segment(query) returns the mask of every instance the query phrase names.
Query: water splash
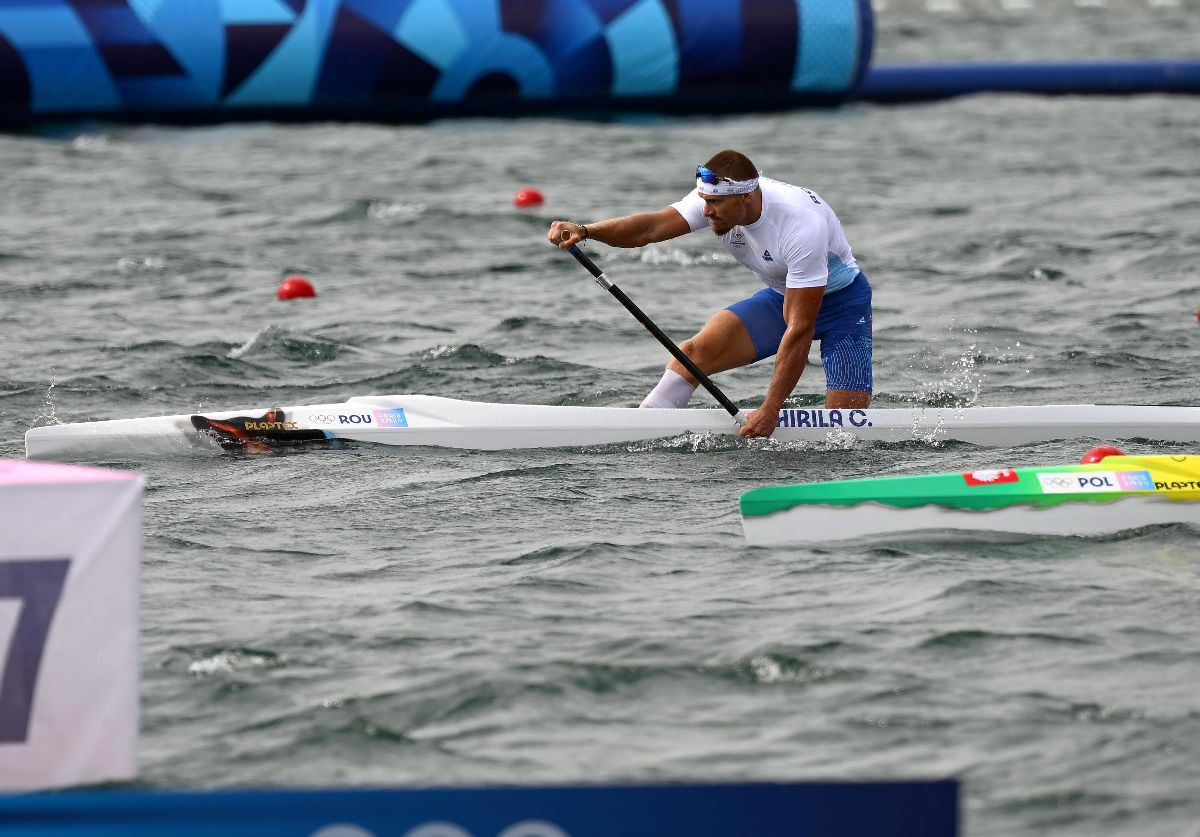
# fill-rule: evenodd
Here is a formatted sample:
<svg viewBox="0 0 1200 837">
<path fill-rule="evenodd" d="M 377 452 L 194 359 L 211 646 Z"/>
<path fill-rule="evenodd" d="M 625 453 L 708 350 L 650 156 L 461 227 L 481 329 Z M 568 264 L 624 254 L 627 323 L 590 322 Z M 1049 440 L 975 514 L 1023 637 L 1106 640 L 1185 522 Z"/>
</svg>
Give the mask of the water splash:
<svg viewBox="0 0 1200 837">
<path fill-rule="evenodd" d="M 260 329 L 240 346 L 229 351 L 227 355 L 230 359 L 240 359 L 252 351 L 259 345 L 266 342 L 275 335 L 280 334 L 283 330 L 271 324 Z"/>
<path fill-rule="evenodd" d="M 62 424 L 56 415 L 53 394 L 53 390 L 57 383 L 56 377 L 52 374 L 41 406 L 35 414 L 33 424 L 34 427 Z"/>
<path fill-rule="evenodd" d="M 194 659 L 188 666 L 188 673 L 200 676 L 210 676 L 218 674 L 230 674 L 236 671 L 254 668 L 262 668 L 277 665 L 279 661 L 272 655 L 258 654 L 246 651 L 232 650 L 224 650 L 212 655 Z"/>
<path fill-rule="evenodd" d="M 745 446 L 746 442 L 736 435 L 715 433 L 696 433 L 689 431 L 673 436 L 640 441 L 630 444 L 605 445 L 588 448 L 592 450 L 613 450 L 636 453 L 671 451 L 695 454 L 719 452 L 734 450 Z"/>
<path fill-rule="evenodd" d="M 422 352 L 422 357 L 429 359 L 438 359 L 452 356 L 460 349 L 456 345 L 440 344 Z"/>
<path fill-rule="evenodd" d="M 754 440 L 753 444 L 761 445 L 769 451 L 783 453 L 799 451 L 812 452 L 824 452 L 852 450 L 862 443 L 861 439 L 844 429 L 835 428 L 828 431 L 824 439 L 820 440 L 782 440 L 772 437 L 762 440 Z"/>
<path fill-rule="evenodd" d="M 963 408 L 975 404 L 983 388 L 985 376 L 980 366 L 980 357 L 977 344 L 973 339 L 978 333 L 978 329 L 964 328 L 960 332 L 973 340 L 947 366 L 945 356 L 933 348 L 924 348 L 907 364 L 907 368 L 918 376 L 918 381 L 912 393 L 904 399 L 918 406 L 949 407 Z M 952 319 L 948 325 L 951 332 L 956 330 Z M 931 374 L 931 378 L 921 379 Z"/>
<path fill-rule="evenodd" d="M 163 270 L 165 266 L 165 260 L 157 256 L 139 257 L 121 257 L 117 262 L 117 267 L 120 273 L 125 274 Z"/>
<path fill-rule="evenodd" d="M 927 421 L 926 416 L 923 410 L 915 419 L 910 430 L 911 435 L 914 440 L 933 445 L 939 444 L 943 437 L 943 429 L 945 421 L 945 413 L 939 410 L 935 416 L 935 420 L 931 423 Z M 963 408 L 959 407 L 955 414 L 960 416 Z"/>
<path fill-rule="evenodd" d="M 856 435 L 840 428 L 836 428 L 827 433 L 825 441 L 821 443 L 819 449 L 824 450 L 851 450 L 859 444 L 860 440 Z"/>
<path fill-rule="evenodd" d="M 241 359 L 251 354 L 258 355 L 268 354 L 308 362 L 318 362 L 336 359 L 342 351 L 362 352 L 355 347 L 301 333 L 297 333 L 275 325 L 269 325 L 261 328 L 243 344 L 227 353 L 229 359 Z"/>
<path fill-rule="evenodd" d="M 944 369 L 941 377 L 927 382 L 915 394 L 916 400 L 921 403 L 961 407 L 970 406 L 976 402 L 983 388 L 984 376 L 977 363 L 977 345 L 972 343 Z"/>
<path fill-rule="evenodd" d="M 415 218 L 421 215 L 428 209 L 428 205 L 424 203 L 413 203 L 409 204 L 382 200 L 373 200 L 368 203 L 366 210 L 367 217 L 376 221 L 386 221 Z"/>
<path fill-rule="evenodd" d="M 98 152 L 106 151 L 111 145 L 111 139 L 107 134 L 101 133 L 99 134 L 83 134 L 72 139 L 69 145 L 70 151 L 79 153 Z"/>
<path fill-rule="evenodd" d="M 765 684 L 788 682 L 814 681 L 827 679 L 834 674 L 833 670 L 816 667 L 811 667 L 801 661 L 780 659 L 771 654 L 762 654 L 752 658 L 747 662 L 750 671 L 757 682 Z"/>
<path fill-rule="evenodd" d="M 716 265 L 736 264 L 735 260 L 722 253 L 714 252 L 701 255 L 696 255 L 680 248 L 659 248 L 651 246 L 641 250 L 638 256 L 638 260 L 645 264 L 654 265 L 672 264 L 686 267 Z"/>
<path fill-rule="evenodd" d="M 478 344 L 467 343 L 462 345 L 440 344 L 434 346 L 420 352 L 418 357 L 423 360 L 446 360 L 460 362 L 471 368 L 486 366 L 499 366 L 511 363 L 508 356 L 489 350 Z M 518 358 L 516 362 L 522 362 Z"/>
</svg>

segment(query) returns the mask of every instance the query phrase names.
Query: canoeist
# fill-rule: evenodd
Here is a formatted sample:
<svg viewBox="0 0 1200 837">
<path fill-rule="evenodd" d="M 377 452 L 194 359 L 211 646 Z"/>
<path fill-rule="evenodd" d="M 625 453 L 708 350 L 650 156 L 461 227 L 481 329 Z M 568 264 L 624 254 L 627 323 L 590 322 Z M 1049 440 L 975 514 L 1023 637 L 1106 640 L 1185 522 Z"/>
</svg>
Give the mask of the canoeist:
<svg viewBox="0 0 1200 837">
<path fill-rule="evenodd" d="M 743 153 L 725 149 L 696 169 L 696 189 L 664 209 L 584 224 L 554 220 L 547 235 L 552 244 L 568 249 L 586 238 L 619 247 L 638 247 L 671 239 L 710 225 L 723 247 L 767 286 L 758 292 L 714 314 L 695 336 L 680 346 L 706 375 L 776 356 L 775 371 L 764 400 L 740 431 L 743 436 L 771 436 L 778 423 L 780 410 L 803 374 L 812 340 L 819 339 L 826 378 L 826 408 L 863 408 L 869 406 L 872 389 L 872 290 L 864 274 L 859 269 L 841 224 L 829 204 L 812 190 L 764 177 Z M 685 407 L 699 383 L 673 358 L 660 381 L 642 402 L 641 407 Z"/>
</svg>

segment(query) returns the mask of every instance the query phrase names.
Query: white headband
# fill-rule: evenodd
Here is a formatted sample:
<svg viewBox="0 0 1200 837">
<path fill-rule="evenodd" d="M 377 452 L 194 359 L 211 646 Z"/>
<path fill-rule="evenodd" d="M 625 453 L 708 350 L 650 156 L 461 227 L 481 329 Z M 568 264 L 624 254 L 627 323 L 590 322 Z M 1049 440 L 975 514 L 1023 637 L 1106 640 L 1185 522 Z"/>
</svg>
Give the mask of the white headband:
<svg viewBox="0 0 1200 837">
<path fill-rule="evenodd" d="M 701 195 L 720 196 L 746 194 L 754 191 L 759 186 L 759 178 L 757 177 L 748 180 L 740 181 L 723 178 L 716 183 L 707 183 L 698 176 L 696 180 L 697 190 Z"/>
</svg>

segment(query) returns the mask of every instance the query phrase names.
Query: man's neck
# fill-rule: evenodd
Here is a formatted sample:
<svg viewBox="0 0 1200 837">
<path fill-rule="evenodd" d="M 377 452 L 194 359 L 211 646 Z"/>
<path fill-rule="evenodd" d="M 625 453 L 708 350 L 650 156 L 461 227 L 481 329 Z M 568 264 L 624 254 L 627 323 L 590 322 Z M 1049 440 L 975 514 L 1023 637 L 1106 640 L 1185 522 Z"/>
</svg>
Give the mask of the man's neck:
<svg viewBox="0 0 1200 837">
<path fill-rule="evenodd" d="M 755 223 L 761 218 L 763 203 L 761 188 L 755 190 L 751 195 L 749 211 L 742 225 L 750 225 Z"/>
</svg>

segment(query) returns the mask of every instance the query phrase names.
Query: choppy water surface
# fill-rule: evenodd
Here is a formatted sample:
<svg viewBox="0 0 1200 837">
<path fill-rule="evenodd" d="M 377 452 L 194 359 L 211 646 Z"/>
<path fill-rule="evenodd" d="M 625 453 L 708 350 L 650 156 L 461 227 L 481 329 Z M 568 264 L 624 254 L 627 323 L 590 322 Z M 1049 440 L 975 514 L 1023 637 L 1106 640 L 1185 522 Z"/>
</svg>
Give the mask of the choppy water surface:
<svg viewBox="0 0 1200 837">
<path fill-rule="evenodd" d="M 778 482 L 1076 461 L 1088 440 L 993 450 L 961 445 L 804 445 L 680 439 L 579 450 L 499 452 L 382 449 L 110 462 L 148 475 L 143 580 L 143 784 L 168 787 L 956 776 L 963 779 L 967 834 L 1188 834 L 1200 817 L 1200 610 L 1200 530 L 1167 526 L 1103 538 L 911 541 L 786 550 L 745 548 L 735 507 L 742 490 Z M 253 125 L 186 130 L 100 127 L 1 138 L 3 239 L 0 254 L 0 456 L 22 456 L 21 433 L 35 423 L 329 401 L 368 393 L 419 392 L 489 401 L 632 406 L 656 380 L 665 354 L 570 258 L 543 242 L 550 218 L 589 220 L 667 204 L 688 190 L 690 168 L 726 145 L 745 149 L 768 174 L 816 187 L 838 209 L 877 292 L 877 404 L 1199 403 L 1200 112 L 1193 98 L 1053 99 L 991 96 L 923 106 L 704 120 L 461 122 L 422 127 Z M 589 250 L 670 334 L 685 338 L 714 310 L 754 290 L 754 281 L 700 234 L 641 251 Z M 734 399 L 753 406 L 770 378 L 769 365 L 720 376 Z M 281 276 L 309 275 L 320 298 L 285 304 L 272 295 Z M 803 378 L 793 402 L 819 404 L 824 381 L 817 364 Z M 519 212 L 510 197 L 529 183 L 546 192 L 546 206 Z"/>
<path fill-rule="evenodd" d="M 878 62 L 899 64 L 947 61 L 1044 61 L 1065 60 L 1106 61 L 1136 59 L 1196 59 L 1200 24 L 1200 0 L 873 0 L 877 36 L 874 54 Z"/>
</svg>

